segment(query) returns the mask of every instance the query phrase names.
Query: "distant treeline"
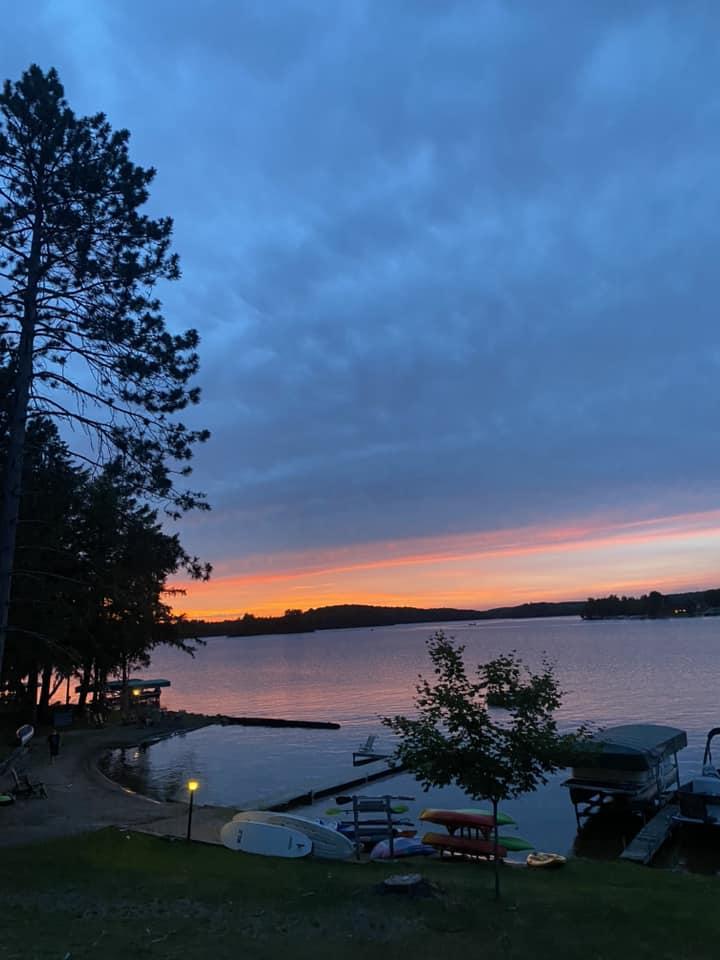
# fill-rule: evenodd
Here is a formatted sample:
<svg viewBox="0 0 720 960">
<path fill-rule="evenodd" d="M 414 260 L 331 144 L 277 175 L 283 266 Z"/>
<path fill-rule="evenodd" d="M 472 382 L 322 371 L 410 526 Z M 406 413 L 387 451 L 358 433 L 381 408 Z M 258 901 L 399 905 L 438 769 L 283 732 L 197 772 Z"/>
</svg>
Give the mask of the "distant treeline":
<svg viewBox="0 0 720 960">
<path fill-rule="evenodd" d="M 720 615 L 720 588 L 711 590 L 664 595 L 657 591 L 653 591 L 638 598 L 612 595 L 600 599 L 591 598 L 584 604 L 581 614 L 583 619 L 592 620 L 633 617 L 652 619 L 674 617 L 688 617 L 708 615 Z"/>
<path fill-rule="evenodd" d="M 317 630 L 385 626 L 408 623 L 470 621 L 503 618 L 522 618 L 581 615 L 584 605 L 582 601 L 554 603 L 530 603 L 484 611 L 449 608 L 388 607 L 350 604 L 329 606 L 305 610 L 289 609 L 281 617 L 260 617 L 247 612 L 242 618 L 217 622 L 198 620 L 186 621 L 182 627 L 185 637 L 230 636 L 245 636 L 284 633 L 303 633 Z"/>
</svg>

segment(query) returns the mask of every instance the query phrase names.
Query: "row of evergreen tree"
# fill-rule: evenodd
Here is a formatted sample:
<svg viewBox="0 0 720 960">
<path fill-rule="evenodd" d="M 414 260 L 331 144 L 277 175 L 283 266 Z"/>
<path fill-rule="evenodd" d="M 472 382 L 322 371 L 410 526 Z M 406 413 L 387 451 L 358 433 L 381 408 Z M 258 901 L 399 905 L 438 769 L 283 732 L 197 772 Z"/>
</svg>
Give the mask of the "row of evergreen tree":
<svg viewBox="0 0 720 960">
<path fill-rule="evenodd" d="M 160 642 L 178 643 L 178 620 L 170 610 L 167 579 L 183 567 L 193 577 L 208 577 L 209 567 L 188 556 L 177 537 L 164 531 L 158 508 L 176 519 L 189 509 L 206 507 L 202 494 L 185 487 L 194 445 L 207 439 L 207 431 L 187 428 L 176 415 L 200 399 L 192 380 L 198 369 L 197 331 L 169 332 L 155 290 L 157 283 L 180 278 L 178 258 L 171 248 L 172 220 L 148 216 L 144 209 L 155 172 L 130 161 L 128 130 L 113 130 L 103 114 L 79 117 L 69 108 L 57 72 L 32 65 L 15 84 L 7 80 L 0 94 L 0 703 L 20 705 L 26 716 L 45 711 L 56 687 L 66 679 L 80 688 L 80 705 L 111 676 L 126 676 Z"/>
<path fill-rule="evenodd" d="M 720 588 L 703 591 L 665 595 L 657 591 L 653 591 L 638 598 L 625 596 L 619 597 L 613 594 L 603 598 L 589 598 L 584 605 L 581 614 L 583 619 L 592 620 L 633 617 L 655 619 L 682 616 L 692 616 L 704 615 L 720 608 Z"/>
<path fill-rule="evenodd" d="M 160 642 L 188 647 L 179 635 L 180 617 L 174 615 L 168 602 L 175 591 L 168 588 L 166 579 L 183 567 L 194 577 L 207 576 L 207 568 L 186 554 L 177 536 L 164 532 L 156 511 L 136 497 L 117 460 L 96 473 L 79 467 L 51 421 L 35 417 L 29 424 L 23 473 L 23 491 L 17 540 L 8 639 L 3 669 L 4 693 L 26 714 L 46 716 L 50 699 L 66 678 L 78 685 L 80 707 L 100 689 L 109 675 L 126 675 L 134 668 L 148 663 L 150 651 Z"/>
</svg>

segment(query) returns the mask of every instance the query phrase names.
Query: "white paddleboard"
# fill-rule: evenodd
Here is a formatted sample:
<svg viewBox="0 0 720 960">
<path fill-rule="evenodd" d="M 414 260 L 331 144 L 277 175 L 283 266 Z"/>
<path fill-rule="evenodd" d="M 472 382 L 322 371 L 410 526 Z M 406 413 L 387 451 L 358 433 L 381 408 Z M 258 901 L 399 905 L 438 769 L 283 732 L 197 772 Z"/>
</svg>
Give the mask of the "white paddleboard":
<svg viewBox="0 0 720 960">
<path fill-rule="evenodd" d="M 300 832 L 309 838 L 312 842 L 312 851 L 314 856 L 324 859 L 347 859 L 355 854 L 355 847 L 351 840 L 337 831 L 335 827 L 328 827 L 314 820 L 286 813 L 281 813 L 269 811 L 244 811 L 235 815 L 232 822 L 237 823 L 252 821 L 281 827 Z"/>
<path fill-rule="evenodd" d="M 261 855 L 294 858 L 306 856 L 312 851 L 312 842 L 304 833 L 277 825 L 245 820 L 243 821 L 231 821 L 223 826 L 220 832 L 221 842 L 231 850 Z"/>
</svg>

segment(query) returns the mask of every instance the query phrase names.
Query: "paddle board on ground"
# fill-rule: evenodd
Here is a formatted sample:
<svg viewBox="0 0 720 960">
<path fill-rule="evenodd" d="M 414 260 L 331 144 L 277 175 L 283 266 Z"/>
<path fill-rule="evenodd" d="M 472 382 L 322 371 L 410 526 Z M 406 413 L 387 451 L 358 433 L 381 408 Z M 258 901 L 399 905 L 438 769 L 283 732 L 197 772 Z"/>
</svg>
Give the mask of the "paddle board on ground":
<svg viewBox="0 0 720 960">
<path fill-rule="evenodd" d="M 231 850 L 260 855 L 293 858 L 305 857 L 312 851 L 312 842 L 305 834 L 281 826 L 249 821 L 231 821 L 223 826 L 220 832 L 221 842 Z"/>
<path fill-rule="evenodd" d="M 309 838 L 312 842 L 314 856 L 325 859 L 347 859 L 355 854 L 355 848 L 352 842 L 335 828 L 331 828 L 311 819 L 290 814 L 268 811 L 244 811 L 235 815 L 233 822 L 253 821 L 286 828 L 300 832 Z"/>
</svg>

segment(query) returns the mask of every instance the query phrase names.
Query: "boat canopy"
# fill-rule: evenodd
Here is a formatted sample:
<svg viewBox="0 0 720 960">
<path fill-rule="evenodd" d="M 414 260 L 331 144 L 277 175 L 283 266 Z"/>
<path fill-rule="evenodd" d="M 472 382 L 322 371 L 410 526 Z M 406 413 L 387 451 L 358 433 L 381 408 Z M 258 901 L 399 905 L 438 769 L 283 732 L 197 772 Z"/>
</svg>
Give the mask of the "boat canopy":
<svg viewBox="0 0 720 960">
<path fill-rule="evenodd" d="M 687 745 L 687 734 L 682 730 L 669 726 L 650 724 L 632 724 L 608 728 L 592 736 L 590 748 L 574 758 L 573 765 L 576 767 L 633 771 L 650 770 L 666 757 L 676 753 Z"/>
</svg>

